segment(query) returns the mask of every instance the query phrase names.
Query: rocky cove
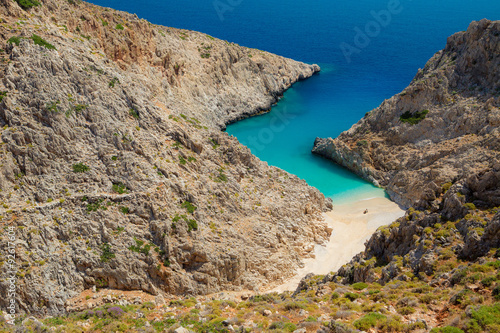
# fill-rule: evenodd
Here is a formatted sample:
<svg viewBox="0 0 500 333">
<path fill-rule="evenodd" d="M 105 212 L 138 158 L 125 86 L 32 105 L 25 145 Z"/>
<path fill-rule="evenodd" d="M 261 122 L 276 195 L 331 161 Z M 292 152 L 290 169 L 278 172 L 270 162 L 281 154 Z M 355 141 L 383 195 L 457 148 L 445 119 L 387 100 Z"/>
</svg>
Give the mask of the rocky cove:
<svg viewBox="0 0 500 333">
<path fill-rule="evenodd" d="M 316 139 L 314 152 L 332 159 L 385 188 L 395 201 L 412 208 L 390 225 L 379 228 L 353 260 L 328 275 L 307 275 L 294 293 L 260 295 L 271 284 L 278 285 L 294 275 L 305 259 L 314 257 L 313 248 L 326 243 L 332 232 L 323 215 L 333 209 L 331 200 L 299 178 L 259 160 L 234 138 L 221 131 L 228 123 L 265 111 L 294 83 L 320 71 L 318 67 L 224 41 L 202 33 L 154 25 L 131 14 L 76 1 L 46 0 L 42 5 L 20 6 L 16 1 L 0 0 L 2 13 L 0 65 L 1 204 L 2 244 L 7 244 L 8 230 L 16 230 L 17 308 L 23 316 L 15 329 L 27 331 L 176 331 L 296 331 L 300 332 L 423 331 L 450 325 L 494 332 L 495 324 L 480 321 L 476 311 L 493 312 L 498 293 L 498 135 L 498 95 L 499 23 L 486 20 L 472 23 L 468 30 L 450 37 L 446 49 L 435 55 L 404 92 L 390 99 L 336 139 Z M 2 275 L 0 293 L 6 296 L 11 283 Z M 6 308 L 10 299 L 1 297 L 0 307 Z M 465 317 L 456 319 L 456 313 L 466 311 Z M 2 328 L 9 332 L 12 327 L 0 322 Z M 437 298 L 418 296 L 433 292 Z"/>
</svg>

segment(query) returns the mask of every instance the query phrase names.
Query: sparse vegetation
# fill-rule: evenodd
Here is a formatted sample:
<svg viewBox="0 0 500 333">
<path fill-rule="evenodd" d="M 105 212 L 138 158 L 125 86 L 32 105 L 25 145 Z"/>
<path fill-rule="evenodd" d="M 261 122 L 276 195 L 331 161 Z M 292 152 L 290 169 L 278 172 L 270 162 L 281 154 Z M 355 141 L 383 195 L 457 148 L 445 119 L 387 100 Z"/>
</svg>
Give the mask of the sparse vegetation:
<svg viewBox="0 0 500 333">
<path fill-rule="evenodd" d="M 117 24 L 115 27 L 115 29 L 120 30 L 124 30 L 124 26 L 121 24 Z"/>
<path fill-rule="evenodd" d="M 400 121 L 405 123 L 409 123 L 411 125 L 415 125 L 424 120 L 429 111 L 430 110 L 424 110 L 420 112 L 419 111 L 412 113 L 409 111 L 407 111 L 400 116 Z"/>
<path fill-rule="evenodd" d="M 224 173 L 224 171 L 221 167 L 218 171 L 218 175 L 217 176 L 214 180 L 216 182 L 227 182 L 228 180 L 227 176 Z"/>
<path fill-rule="evenodd" d="M 12 36 L 14 37 L 10 37 L 7 41 L 7 43 L 12 44 L 19 45 L 21 40 L 21 37 L 17 36 Z"/>
<path fill-rule="evenodd" d="M 149 255 L 149 252 L 152 246 L 151 244 L 145 244 L 145 242 L 137 239 L 134 239 L 136 244 L 129 247 L 128 249 L 134 252 L 141 253 L 146 254 L 144 255 Z"/>
<path fill-rule="evenodd" d="M 112 190 L 117 193 L 119 194 L 123 194 L 128 193 L 128 191 L 126 187 L 123 183 L 119 182 L 118 183 L 114 183 L 112 186 Z"/>
<path fill-rule="evenodd" d="M 51 102 L 46 105 L 46 110 L 51 112 L 54 113 L 58 113 L 60 111 L 58 107 L 58 106 L 60 103 L 60 101 L 59 100 Z"/>
<path fill-rule="evenodd" d="M 115 78 L 112 78 L 108 85 L 110 88 L 114 88 L 115 86 L 115 84 L 120 83 L 118 78 L 114 77 Z"/>
<path fill-rule="evenodd" d="M 56 50 L 55 46 L 49 43 L 39 36 L 35 34 L 34 33 L 31 37 L 35 45 L 43 46 L 44 47 L 50 50 Z"/>
<path fill-rule="evenodd" d="M 475 210 L 476 208 L 476 206 L 472 203 L 468 203 L 464 204 L 464 207 L 469 210 Z"/>
<path fill-rule="evenodd" d="M 115 258 L 115 254 L 111 251 L 111 245 L 108 243 L 103 243 L 101 246 L 101 250 L 102 252 L 100 258 L 101 262 L 106 262 L 114 258 Z"/>
<path fill-rule="evenodd" d="M 181 207 L 186 209 L 188 213 L 193 214 L 197 207 L 190 202 L 188 201 L 184 201 L 181 205 Z"/>
<path fill-rule="evenodd" d="M 15 0 L 22 9 L 27 10 L 33 7 L 40 6 L 41 4 L 41 3 L 35 0 Z"/>
<path fill-rule="evenodd" d="M 139 119 L 139 115 L 136 110 L 131 108 L 129 111 L 129 114 L 136 119 Z"/>
<path fill-rule="evenodd" d="M 77 163 L 72 166 L 73 172 L 78 173 L 83 173 L 88 171 L 89 169 L 90 171 L 90 167 L 82 163 Z"/>
</svg>

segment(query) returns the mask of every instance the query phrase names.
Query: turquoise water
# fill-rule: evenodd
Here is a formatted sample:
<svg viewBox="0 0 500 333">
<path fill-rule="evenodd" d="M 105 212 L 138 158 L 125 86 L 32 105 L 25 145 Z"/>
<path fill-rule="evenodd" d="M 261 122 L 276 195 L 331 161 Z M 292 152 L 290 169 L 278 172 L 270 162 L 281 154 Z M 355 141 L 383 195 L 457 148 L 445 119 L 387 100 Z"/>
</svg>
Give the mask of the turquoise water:
<svg viewBox="0 0 500 333">
<path fill-rule="evenodd" d="M 132 0 L 94 0 L 93 3 L 131 12 L 154 23 L 199 31 L 246 46 L 265 50 L 309 63 L 318 63 L 322 68 L 322 73 L 295 85 L 273 109 L 271 113 L 245 120 L 229 126 L 227 131 L 249 146 L 259 158 L 299 176 L 338 202 L 384 195 L 382 191 L 361 180 L 347 171 L 310 153 L 315 137 L 334 137 L 348 128 L 372 108 L 376 107 L 385 99 L 401 91 L 408 85 L 415 74 L 437 50 L 444 48 L 447 37 L 457 31 L 466 30 L 471 21 L 484 18 L 500 20 L 500 1 L 488 0 L 421 0 L 417 1 L 405 0 L 318 0 L 314 1 L 280 0 L 192 0 L 188 1 Z"/>
</svg>

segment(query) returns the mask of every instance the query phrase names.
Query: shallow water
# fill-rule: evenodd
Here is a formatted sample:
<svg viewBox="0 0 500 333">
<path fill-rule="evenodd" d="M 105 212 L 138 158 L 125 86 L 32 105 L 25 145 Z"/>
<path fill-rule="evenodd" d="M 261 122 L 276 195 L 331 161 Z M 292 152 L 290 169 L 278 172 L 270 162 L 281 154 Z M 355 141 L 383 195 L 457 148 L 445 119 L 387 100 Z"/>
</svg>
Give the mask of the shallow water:
<svg viewBox="0 0 500 333">
<path fill-rule="evenodd" d="M 361 180 L 345 170 L 310 153 L 315 137 L 333 137 L 347 129 L 368 111 L 407 86 L 417 71 L 437 51 L 444 47 L 448 36 L 467 27 L 471 21 L 484 18 L 500 19 L 500 1 L 484 0 L 467 1 L 463 0 L 361 0 L 318 0 L 313 2 L 301 0 L 198 0 L 182 1 L 148 0 L 94 0 L 93 3 L 131 12 L 154 23 L 199 31 L 246 46 L 265 50 L 309 63 L 318 63 L 322 68 L 322 73 L 295 85 L 269 114 L 245 120 L 229 126 L 227 131 L 249 146 L 259 158 L 299 176 L 338 202 L 384 196 L 384 192 Z M 281 118 L 270 123 L 277 115 Z"/>
</svg>

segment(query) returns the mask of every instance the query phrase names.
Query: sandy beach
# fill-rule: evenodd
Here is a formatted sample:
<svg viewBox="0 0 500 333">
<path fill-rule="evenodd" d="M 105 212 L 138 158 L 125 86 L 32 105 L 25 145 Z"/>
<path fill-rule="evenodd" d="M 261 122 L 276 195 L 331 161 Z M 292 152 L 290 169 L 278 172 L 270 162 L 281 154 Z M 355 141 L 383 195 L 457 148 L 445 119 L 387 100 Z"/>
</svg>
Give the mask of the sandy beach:
<svg viewBox="0 0 500 333">
<path fill-rule="evenodd" d="M 326 274 L 337 270 L 344 264 L 351 260 L 354 255 L 364 250 L 364 242 L 375 232 L 378 227 L 392 223 L 394 220 L 404 215 L 404 211 L 395 203 L 386 198 L 372 198 L 347 204 L 335 205 L 332 211 L 324 214 L 327 222 L 333 230 L 330 240 L 325 246 L 315 246 L 315 258 L 307 259 L 304 262 L 305 266 L 298 271 L 296 275 L 285 283 L 269 291 L 281 292 L 289 290 L 295 290 L 301 278 L 309 273 L 320 274 Z M 369 211 L 364 215 L 365 210 Z"/>
</svg>

